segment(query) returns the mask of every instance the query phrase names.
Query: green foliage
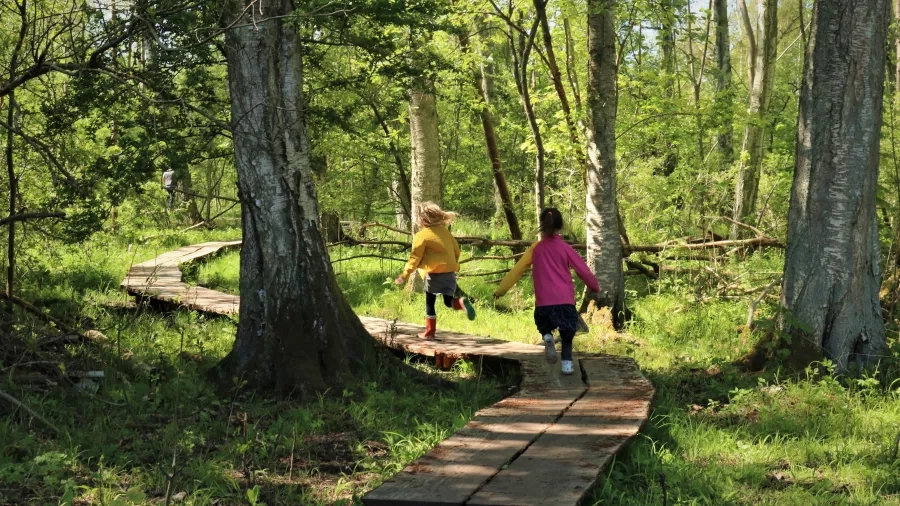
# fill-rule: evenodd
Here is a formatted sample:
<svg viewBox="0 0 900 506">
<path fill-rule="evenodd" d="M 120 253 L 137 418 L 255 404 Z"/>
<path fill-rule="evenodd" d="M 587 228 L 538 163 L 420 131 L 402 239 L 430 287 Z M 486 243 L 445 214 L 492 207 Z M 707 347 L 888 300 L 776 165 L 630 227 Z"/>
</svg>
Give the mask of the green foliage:
<svg viewBox="0 0 900 506">
<path fill-rule="evenodd" d="M 98 235 L 77 247 L 60 245 L 29 261 L 41 265 L 43 283 L 28 282 L 22 296 L 52 310 L 54 314 L 73 322 L 85 317 L 110 339 L 106 346 L 86 344 L 69 346 L 59 358 L 73 369 L 94 368 L 107 372 L 95 397 L 62 387 L 34 390 L 11 383 L 4 388 L 57 425 L 64 436 L 54 439 L 22 412 L 0 422 L 0 441 L 5 450 L 0 457 L 0 492 L 9 503 L 58 503 L 151 504 L 163 501 L 174 454 L 173 494 L 182 493 L 184 503 L 330 504 L 355 498 L 438 443 L 469 420 L 476 410 L 499 399 L 502 384 L 490 377 L 479 377 L 472 366 L 461 365 L 443 374 L 410 357 L 412 366 L 444 376 L 458 385 L 456 389 L 438 391 L 409 379 L 388 362 L 377 363 L 373 374 L 353 389 L 325 394 L 312 402 L 277 400 L 246 392 L 216 390 L 206 376 L 233 344 L 235 324 L 227 318 L 209 318 L 190 311 L 159 312 L 127 306 L 129 299 L 118 291 L 118 282 L 130 265 L 184 244 L 235 237 L 237 229 L 161 236 L 144 245 L 132 245 L 118 237 Z M 22 327 L 20 333 L 41 331 Z"/>
</svg>

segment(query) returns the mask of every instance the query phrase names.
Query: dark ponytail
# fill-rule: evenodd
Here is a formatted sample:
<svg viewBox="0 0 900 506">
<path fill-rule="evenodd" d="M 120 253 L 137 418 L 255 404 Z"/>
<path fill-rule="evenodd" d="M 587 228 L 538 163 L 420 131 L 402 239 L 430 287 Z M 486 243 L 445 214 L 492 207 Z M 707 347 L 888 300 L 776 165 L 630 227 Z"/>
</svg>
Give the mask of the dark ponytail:
<svg viewBox="0 0 900 506">
<path fill-rule="evenodd" d="M 563 228 L 563 219 L 561 214 L 557 208 L 550 207 L 543 210 L 540 215 L 539 224 L 540 233 L 543 238 L 550 238 L 560 230 Z"/>
</svg>

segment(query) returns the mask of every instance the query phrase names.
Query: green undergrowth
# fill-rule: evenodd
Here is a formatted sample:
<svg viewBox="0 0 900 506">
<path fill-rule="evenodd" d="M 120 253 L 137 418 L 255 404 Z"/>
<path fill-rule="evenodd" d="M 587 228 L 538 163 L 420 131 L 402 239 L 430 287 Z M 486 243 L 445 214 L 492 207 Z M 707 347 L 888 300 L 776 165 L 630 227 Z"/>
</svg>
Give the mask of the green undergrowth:
<svg viewBox="0 0 900 506">
<path fill-rule="evenodd" d="M 897 329 L 889 328 L 890 348 L 879 369 L 859 376 L 833 377 L 825 364 L 798 376 L 785 376 L 775 364 L 767 371 L 750 374 L 734 365 L 760 341 L 762 331 L 748 332 L 745 327 L 749 302 L 782 270 L 781 254 L 762 254 L 707 270 L 708 262 L 680 262 L 683 272 L 656 280 L 630 275 L 626 290 L 634 317 L 624 333 L 614 333 L 603 318 L 593 317 L 591 333 L 575 338 L 576 352 L 599 352 L 633 356 L 657 389 L 651 417 L 641 434 L 607 469 L 589 504 L 626 505 L 669 504 L 873 505 L 900 504 L 900 451 L 897 447 L 900 430 L 900 390 Z M 346 295 L 358 313 L 419 323 L 424 311 L 422 296 L 390 285 L 403 263 L 375 258 L 344 259 L 372 252 L 361 247 L 332 250 L 336 274 Z M 494 302 L 491 296 L 499 276 L 463 276 L 459 285 L 477 300 L 478 318 L 471 323 L 461 314 L 439 307 L 438 328 L 533 343 L 539 342 L 531 316 L 534 301 L 530 279 L 526 278 L 504 298 Z M 200 268 L 200 275 L 232 291 L 236 286 L 238 253 L 230 253 Z M 490 272 L 511 267 L 512 261 L 486 261 L 462 265 L 462 274 Z M 754 293 L 738 297 L 716 296 L 722 277 L 739 281 L 732 292 L 756 288 Z M 760 305 L 755 318 L 761 329 L 770 328 L 775 296 Z M 473 252 L 464 248 L 463 258 L 497 252 Z M 404 251 L 386 255 L 405 260 Z"/>
<path fill-rule="evenodd" d="M 65 436 L 55 438 L 38 422 L 18 411 L 1 422 L 4 450 L 0 463 L 0 503 L 54 504 L 70 497 L 83 504 L 161 503 L 174 449 L 176 469 L 173 493 L 184 493 L 185 504 L 328 504 L 352 501 L 461 426 L 477 409 L 500 398 L 500 382 L 475 376 L 471 364 L 462 362 L 448 375 L 460 384 L 455 391 L 436 392 L 385 369 L 353 391 L 335 392 L 307 403 L 272 400 L 259 395 L 225 395 L 212 391 L 203 374 L 231 349 L 234 322 L 185 312 L 137 311 L 116 288 L 129 265 L 186 243 L 235 238 L 235 230 L 163 236 L 146 243 L 101 237 L 77 248 L 54 250 L 47 261 L 29 263 L 44 279 L 26 278 L 21 293 L 72 322 L 85 317 L 110 340 L 106 346 L 70 345 L 63 351 L 70 367 L 106 369 L 100 392 L 94 397 L 69 389 L 15 384 L 8 366 L 5 388 L 62 430 Z M 588 316 L 592 331 L 575 339 L 575 354 L 601 352 L 633 357 L 657 389 L 651 416 L 639 437 L 608 466 L 587 504 L 705 504 L 900 505 L 900 459 L 897 448 L 900 414 L 897 329 L 889 325 L 890 347 L 878 370 L 850 377 L 833 377 L 825 364 L 798 376 L 786 376 L 776 365 L 752 375 L 733 365 L 760 341 L 763 330 L 745 330 L 749 302 L 781 272 L 782 255 L 757 253 L 744 260 L 715 265 L 693 261 L 665 262 L 683 269 L 654 280 L 629 275 L 626 294 L 634 317 L 622 334 L 612 331 L 601 313 Z M 494 302 L 491 295 L 510 260 L 463 263 L 460 286 L 475 299 L 479 317 L 473 322 L 442 306 L 438 308 L 438 328 L 533 343 L 538 341 L 532 320 L 533 294 L 528 276 L 504 298 Z M 391 282 L 401 269 L 407 252 L 343 247 L 331 249 L 336 277 L 357 313 L 419 323 L 424 313 L 423 296 L 395 287 Z M 229 252 L 189 269 L 191 282 L 237 292 L 238 252 Z M 761 329 L 771 328 L 777 292 L 754 315 Z M 510 254 L 509 250 L 464 248 L 463 257 Z M 360 257 L 375 254 L 395 259 Z"/>
<path fill-rule="evenodd" d="M 230 351 L 236 328 L 233 319 L 207 316 L 183 310 L 140 308 L 117 287 L 130 266 L 186 244 L 239 237 L 238 229 L 166 234 L 142 240 L 100 235 L 83 245 L 30 248 L 20 258 L 26 274 L 21 277 L 19 295 L 67 322 L 77 322 L 106 336 L 63 345 L 39 347 L 38 340 L 61 333 L 20 313 L 10 331 L 19 338 L 3 350 L 4 391 L 44 418 L 46 423 L 1 402 L 5 415 L 0 422 L 0 504 L 165 504 L 167 494 L 173 504 L 349 504 L 465 424 L 475 411 L 500 399 L 512 380 L 478 373 L 474 364 L 459 360 L 449 372 L 439 371 L 411 356 L 405 358 L 414 367 L 446 378 L 456 386 L 442 391 L 413 381 L 388 362 L 379 361 L 358 385 L 308 400 L 281 400 L 235 388 L 224 391 L 207 380 L 209 371 Z M 104 371 L 104 378 L 87 383 L 97 389 L 96 393 L 75 389 L 77 371 Z"/>
</svg>

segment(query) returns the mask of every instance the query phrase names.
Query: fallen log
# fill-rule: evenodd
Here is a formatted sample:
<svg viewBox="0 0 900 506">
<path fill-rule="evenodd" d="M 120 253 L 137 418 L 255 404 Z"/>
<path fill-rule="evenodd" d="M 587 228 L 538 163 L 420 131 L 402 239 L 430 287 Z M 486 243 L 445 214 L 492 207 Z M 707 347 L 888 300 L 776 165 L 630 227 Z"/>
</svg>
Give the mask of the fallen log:
<svg viewBox="0 0 900 506">
<path fill-rule="evenodd" d="M 773 238 L 763 236 L 749 239 L 727 240 L 721 240 L 705 242 L 695 242 L 663 243 L 651 245 L 636 245 L 624 246 L 623 256 L 627 257 L 634 253 L 640 252 L 647 253 L 659 253 L 680 250 L 707 250 L 714 249 L 756 247 L 771 247 L 783 249 L 784 245 L 779 241 Z M 527 248 L 534 242 L 529 240 L 495 239 L 467 236 L 456 237 L 459 245 L 466 245 L 488 247 L 497 246 L 515 248 Z M 397 246 L 407 250 L 411 247 L 410 243 L 399 241 L 371 241 L 348 238 L 345 240 L 329 244 L 330 246 L 343 245 L 386 246 Z M 565 241 L 575 249 L 582 251 L 586 250 L 586 244 Z"/>
</svg>

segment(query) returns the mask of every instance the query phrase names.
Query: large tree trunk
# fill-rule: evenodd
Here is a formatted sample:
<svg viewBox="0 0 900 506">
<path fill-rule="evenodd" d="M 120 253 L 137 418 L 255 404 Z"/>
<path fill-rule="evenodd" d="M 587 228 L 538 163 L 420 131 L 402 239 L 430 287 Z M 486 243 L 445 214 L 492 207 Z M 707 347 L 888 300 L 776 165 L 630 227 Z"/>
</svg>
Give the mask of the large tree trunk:
<svg viewBox="0 0 900 506">
<path fill-rule="evenodd" d="M 730 163 L 734 158 L 733 136 L 732 93 L 731 89 L 732 77 L 732 71 L 730 49 L 730 35 L 728 15 L 728 0 L 713 0 L 713 10 L 716 29 L 717 79 L 717 85 L 716 106 L 722 121 L 717 138 L 718 148 L 725 162 Z"/>
<path fill-rule="evenodd" d="M 791 336 L 791 362 L 800 368 L 824 355 L 836 363 L 838 371 L 845 371 L 850 362 L 864 363 L 875 358 L 885 347 L 884 324 L 879 303 L 880 271 L 880 252 L 875 201 L 877 188 L 885 70 L 886 33 L 890 17 L 890 0 L 818 0 L 814 7 L 810 44 L 800 96 L 796 164 L 790 204 L 782 302 L 790 317 L 782 318 L 782 326 Z"/>
<path fill-rule="evenodd" d="M 266 19 L 251 20 L 250 0 L 234 0 L 229 3 L 225 23 L 242 27 L 226 30 L 226 51 L 237 174 L 242 206 L 243 243 L 240 266 L 240 319 L 234 348 L 224 362 L 226 373 L 255 387 L 275 387 L 283 393 L 317 393 L 350 381 L 374 343 L 348 305 L 335 281 L 326 247 L 319 230 L 317 196 L 310 163 L 302 88 L 301 50 L 296 29 L 288 20 L 294 7 L 291 0 L 273 0 L 266 4 Z"/>
<path fill-rule="evenodd" d="M 777 8 L 778 0 L 758 0 L 758 16 L 762 21 L 754 38 L 751 38 L 751 46 L 755 45 L 755 60 L 750 67 L 752 77 L 747 122 L 745 126 L 740 168 L 736 183 L 733 216 L 733 220 L 752 224 L 755 220 L 756 205 L 761 168 L 764 156 L 767 136 L 766 119 L 774 78 L 775 62 L 777 54 Z M 732 238 L 748 234 L 747 229 L 733 225 L 731 232 Z M 745 4 L 741 1 L 745 24 L 749 24 Z M 752 26 L 747 26 L 748 33 L 752 33 Z"/>
<path fill-rule="evenodd" d="M 622 246 L 619 235 L 616 186 L 616 142 L 615 131 L 617 108 L 617 73 L 615 16 L 617 0 L 588 0 L 588 41 L 589 57 L 587 101 L 589 126 L 586 130 L 588 138 L 588 156 L 589 164 L 586 206 L 587 210 L 587 251 L 588 263 L 598 280 L 603 292 L 597 295 L 597 306 L 611 308 L 615 326 L 620 327 L 624 322 L 625 299 L 622 260 Z"/>
<path fill-rule="evenodd" d="M 490 108 L 490 93 L 493 88 L 493 77 L 482 62 L 473 76 L 473 85 L 481 100 L 481 106 L 480 117 L 483 129 L 488 157 L 491 164 L 495 192 L 502 206 L 503 213 L 511 235 L 512 239 L 521 239 L 522 236 L 505 175 L 503 171 L 498 141 Z M 465 37 L 461 36 L 459 40 L 464 51 L 468 50 L 468 43 Z"/>
<path fill-rule="evenodd" d="M 442 180 L 437 112 L 433 81 L 424 78 L 414 84 L 410 91 L 410 108 L 409 116 L 411 139 L 411 215 L 413 227 L 417 227 L 416 207 L 420 202 L 430 201 L 442 206 Z"/>
</svg>

